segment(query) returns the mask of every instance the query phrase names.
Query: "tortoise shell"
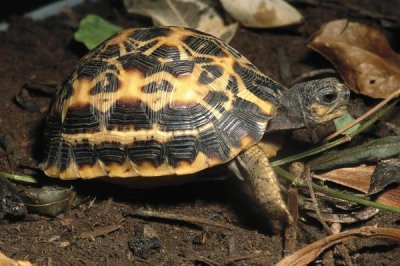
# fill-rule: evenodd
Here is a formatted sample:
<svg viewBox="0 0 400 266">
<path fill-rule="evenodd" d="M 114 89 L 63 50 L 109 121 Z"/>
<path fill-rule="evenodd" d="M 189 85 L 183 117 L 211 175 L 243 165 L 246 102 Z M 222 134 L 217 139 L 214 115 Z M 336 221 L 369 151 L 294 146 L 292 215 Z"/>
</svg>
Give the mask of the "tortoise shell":
<svg viewBox="0 0 400 266">
<path fill-rule="evenodd" d="M 65 179 L 105 177 L 165 176 L 190 174 L 229 161 L 244 149 L 260 141 L 265 131 L 269 119 L 276 113 L 284 88 L 263 74 L 237 51 L 216 37 L 191 29 L 176 27 L 155 27 L 124 30 L 105 41 L 85 56 L 67 77 L 58 89 L 47 118 L 45 173 L 49 176 Z"/>
</svg>

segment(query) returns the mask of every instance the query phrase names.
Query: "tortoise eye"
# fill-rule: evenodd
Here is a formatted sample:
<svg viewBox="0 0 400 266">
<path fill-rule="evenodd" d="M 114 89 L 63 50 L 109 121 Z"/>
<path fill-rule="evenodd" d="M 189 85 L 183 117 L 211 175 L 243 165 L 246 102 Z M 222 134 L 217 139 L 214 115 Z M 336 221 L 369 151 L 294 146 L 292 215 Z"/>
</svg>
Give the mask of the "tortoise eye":
<svg viewBox="0 0 400 266">
<path fill-rule="evenodd" d="M 334 103 L 337 99 L 338 98 L 338 94 L 336 92 L 330 91 L 328 92 L 324 92 L 326 93 L 322 94 L 320 98 L 322 103 L 325 104 L 330 104 Z"/>
</svg>

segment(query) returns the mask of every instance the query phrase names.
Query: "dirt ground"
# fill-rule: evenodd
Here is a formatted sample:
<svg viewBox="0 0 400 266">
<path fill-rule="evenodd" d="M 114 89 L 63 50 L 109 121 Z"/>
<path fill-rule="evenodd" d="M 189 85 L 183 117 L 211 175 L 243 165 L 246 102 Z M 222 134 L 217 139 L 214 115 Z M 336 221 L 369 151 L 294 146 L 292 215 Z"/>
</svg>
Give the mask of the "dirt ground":
<svg viewBox="0 0 400 266">
<path fill-rule="evenodd" d="M 284 238 L 271 232 L 267 223 L 249 199 L 241 182 L 232 177 L 231 179 L 144 190 L 129 189 L 96 182 L 73 182 L 76 189 L 91 196 L 89 201 L 54 218 L 32 214 L 20 219 L 0 219 L 0 251 L 13 258 L 30 260 L 41 265 L 272 265 L 282 259 Z M 43 129 L 42 124 L 51 98 L 35 93 L 33 99 L 40 107 L 38 111 L 30 112 L 22 109 L 15 101 L 15 96 L 22 86 L 40 81 L 60 82 L 86 51 L 83 46 L 73 41 L 76 22 L 86 14 L 95 13 L 114 23 L 124 27 L 149 26 L 151 21 L 127 15 L 118 1 L 100 1 L 100 3 L 87 3 L 73 9 L 74 16 L 61 15 L 37 22 L 20 17 L 12 17 L 8 31 L 0 33 L 0 137 L 11 136 L 12 152 L 5 154 L 2 150 L 0 157 L 0 171 L 23 173 L 27 171 L 19 167 L 19 163 L 40 162 L 43 156 L 40 138 Z M 286 85 L 291 81 L 280 78 L 278 51 L 283 49 L 294 78 L 312 70 L 331 67 L 327 61 L 306 47 L 307 39 L 325 22 L 340 18 L 350 18 L 380 27 L 378 21 L 341 5 L 300 4 L 296 5 L 306 20 L 301 26 L 288 29 L 258 30 L 239 28 L 231 44 L 257 66 L 260 70 Z M 400 265 L 400 246 L 395 242 L 387 240 L 359 239 L 346 244 L 352 260 L 356 265 Z M 131 214 L 141 208 L 161 212 L 207 219 L 227 225 L 235 225 L 237 230 L 210 226 L 196 226 L 186 223 L 155 219 L 141 219 Z M 139 238 L 144 227 L 153 229 L 159 237 L 160 245 L 145 258 L 137 256 L 129 247 L 128 242 Z M 297 249 L 324 237 L 326 233 L 318 223 L 311 219 L 307 218 L 297 224 Z M 366 1 L 347 1 L 360 8 L 394 16 L 400 9 L 400 1 Z M 350 228 L 365 225 L 377 225 L 381 227 L 400 227 L 400 216 L 393 214 L 381 212 L 373 218 L 363 222 L 343 227 Z M 399 52 L 399 28 L 381 28 L 392 42 L 392 46 Z M 315 265 L 341 265 L 343 260 L 322 255 Z M 95 230 L 114 228 L 95 237 L 85 237 L 85 233 Z M 37 177 L 44 183 L 49 179 L 38 172 Z"/>
</svg>

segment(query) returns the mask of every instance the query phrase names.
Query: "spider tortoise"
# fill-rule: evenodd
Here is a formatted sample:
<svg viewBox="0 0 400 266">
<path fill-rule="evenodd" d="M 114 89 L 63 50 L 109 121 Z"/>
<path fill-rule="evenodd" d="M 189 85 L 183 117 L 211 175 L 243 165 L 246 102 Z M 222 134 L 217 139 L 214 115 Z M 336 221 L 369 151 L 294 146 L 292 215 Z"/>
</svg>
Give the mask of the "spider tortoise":
<svg viewBox="0 0 400 266">
<path fill-rule="evenodd" d="M 165 181 L 174 183 L 205 169 L 224 164 L 237 176 L 245 180 L 251 188 L 255 200 L 264 212 L 290 222 L 290 217 L 280 191 L 276 176 L 260 143 L 266 132 L 314 125 L 338 117 L 344 113 L 349 95 L 348 89 L 336 79 L 331 78 L 309 81 L 295 85 L 289 90 L 262 73 L 234 48 L 215 37 L 192 29 L 177 27 L 154 27 L 146 28 L 126 29 L 111 37 L 87 54 L 72 71 L 58 89 L 47 118 L 46 139 L 46 158 L 42 168 L 47 176 L 64 179 L 90 179 L 100 177 L 111 179 L 130 179 L 142 182 L 149 180 Z"/>
</svg>

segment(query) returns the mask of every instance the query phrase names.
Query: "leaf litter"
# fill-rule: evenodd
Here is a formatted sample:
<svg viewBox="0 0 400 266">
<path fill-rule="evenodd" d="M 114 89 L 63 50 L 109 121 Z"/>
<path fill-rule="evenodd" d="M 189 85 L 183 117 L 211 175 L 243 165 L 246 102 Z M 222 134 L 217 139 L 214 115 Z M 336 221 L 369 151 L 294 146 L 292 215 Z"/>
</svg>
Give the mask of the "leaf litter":
<svg viewBox="0 0 400 266">
<path fill-rule="evenodd" d="M 242 25 L 251 28 L 275 28 L 288 26 L 303 23 L 303 17 L 301 13 L 287 2 L 282 0 L 254 0 L 250 1 L 246 0 L 221 0 L 221 3 L 226 12 L 227 12 Z"/>
<path fill-rule="evenodd" d="M 384 34 L 373 27 L 344 19 L 327 22 L 314 36 L 308 46 L 322 55 L 332 63 L 338 71 L 345 82 L 353 91 L 374 98 L 385 98 L 400 88 L 400 55 L 394 52 Z"/>
<path fill-rule="evenodd" d="M 151 1 L 131 0 L 123 0 L 124 4 L 128 13 L 134 14 L 142 16 L 147 16 L 151 18 L 155 26 L 178 26 L 191 28 L 208 33 L 228 42 L 232 39 L 235 34 L 238 27 L 238 23 L 225 24 L 221 16 L 210 3 L 210 1 L 190 0 L 155 0 Z"/>
</svg>

